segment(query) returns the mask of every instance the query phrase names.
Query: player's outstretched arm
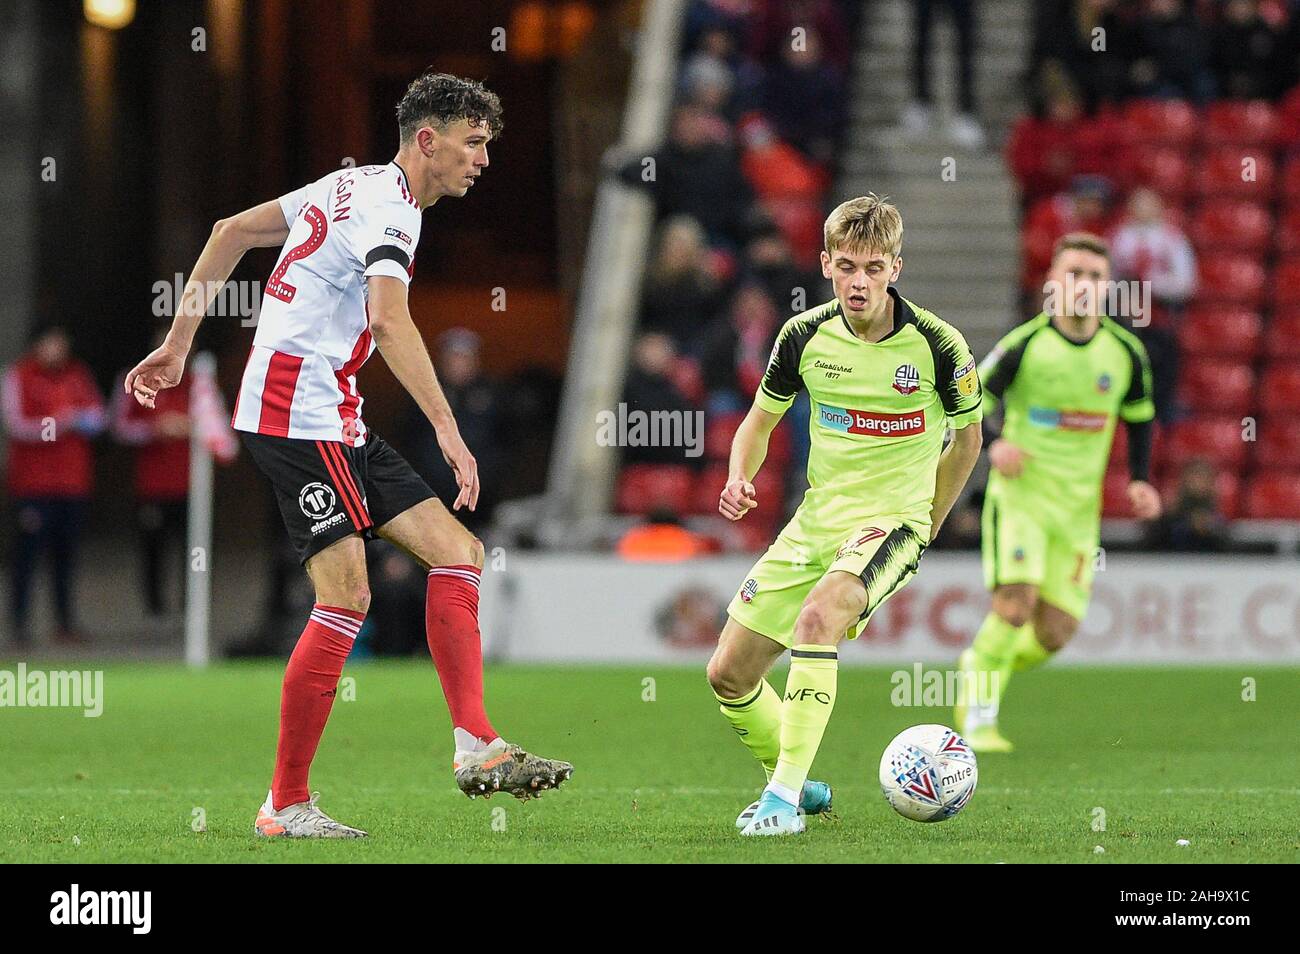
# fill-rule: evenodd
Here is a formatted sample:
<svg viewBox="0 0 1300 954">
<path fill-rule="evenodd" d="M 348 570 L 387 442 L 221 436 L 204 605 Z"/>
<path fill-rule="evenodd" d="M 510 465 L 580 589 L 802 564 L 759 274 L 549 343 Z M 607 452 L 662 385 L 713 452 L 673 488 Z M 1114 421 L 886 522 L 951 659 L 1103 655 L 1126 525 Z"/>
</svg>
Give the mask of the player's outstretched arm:
<svg viewBox="0 0 1300 954">
<path fill-rule="evenodd" d="M 279 202 L 272 200 L 215 223 L 210 236 L 192 270 L 170 329 L 163 344 L 132 369 L 125 377 L 124 389 L 142 405 L 153 408 L 158 391 L 179 384 L 194 337 L 209 304 L 247 251 L 252 248 L 282 245 L 290 230 Z"/>
<path fill-rule="evenodd" d="M 936 489 L 931 511 L 931 531 L 930 540 L 934 539 L 965 485 L 979 456 L 983 439 L 980 423 L 976 421 L 953 431 L 953 437 L 940 456 L 936 474 Z"/>
<path fill-rule="evenodd" d="M 783 416 L 763 409 L 756 402 L 748 412 L 733 438 L 730 456 L 728 481 L 720 496 L 719 512 L 731 520 L 739 520 L 749 510 L 757 506 L 755 489 L 751 481 L 760 468 L 766 456 L 770 435 Z"/>
<path fill-rule="evenodd" d="M 459 492 L 452 509 L 468 506 L 471 511 L 476 508 L 480 487 L 476 461 L 461 437 L 450 407 L 440 386 L 424 341 L 409 312 L 406 283 L 390 276 L 372 275 L 367 279 L 371 335 L 387 364 L 433 426 L 441 449 L 458 482 Z"/>
</svg>

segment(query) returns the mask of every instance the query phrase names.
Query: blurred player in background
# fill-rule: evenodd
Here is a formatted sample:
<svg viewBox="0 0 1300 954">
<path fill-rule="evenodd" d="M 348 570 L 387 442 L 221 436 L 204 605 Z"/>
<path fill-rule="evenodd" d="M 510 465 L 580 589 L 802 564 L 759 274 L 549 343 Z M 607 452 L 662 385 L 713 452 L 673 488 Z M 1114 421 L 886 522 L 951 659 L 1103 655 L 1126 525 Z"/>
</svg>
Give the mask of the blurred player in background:
<svg viewBox="0 0 1300 954">
<path fill-rule="evenodd" d="M 992 593 L 992 608 L 958 665 L 969 677 L 959 681 L 960 687 L 979 690 L 962 696 L 956 710 L 957 729 L 977 751 L 1011 751 L 1012 745 L 997 729 L 999 706 L 1011 673 L 1042 664 L 1074 636 L 1089 601 L 1099 537 L 1102 486 L 1117 420 L 1124 420 L 1128 429 L 1130 480 L 1127 493 L 1135 515 L 1144 520 L 1160 516 L 1160 497 L 1149 481 L 1153 404 L 1150 366 L 1145 349 L 1137 337 L 1105 315 L 1110 277 L 1109 249 L 1103 239 L 1087 232 L 1064 236 L 1055 247 L 1047 283 L 1047 309 L 1005 336 L 979 367 L 988 412 L 1001 400 L 1004 406 L 1002 433 L 989 447 L 990 471 L 983 513 L 982 540 L 985 581 Z"/>
<path fill-rule="evenodd" d="M 159 390 L 177 385 L 212 290 L 220 286 L 250 247 L 284 246 L 269 281 L 233 418 L 253 459 L 275 487 L 282 517 L 315 588 L 316 605 L 288 663 L 282 694 L 280 732 L 273 783 L 254 825 L 258 836 L 361 837 L 366 832 L 337 823 L 318 808 L 307 775 L 332 706 L 338 680 L 371 600 L 363 540 L 377 535 L 406 551 L 428 570 L 425 631 L 454 725 L 456 783 L 470 797 L 504 791 L 525 799 L 570 777 L 571 764 L 539 758 L 500 738 L 484 710 L 478 596 L 484 548 L 449 512 L 403 458 L 363 423 L 355 374 L 376 348 L 429 420 L 459 486 L 451 509 L 476 508 L 479 492 L 478 465 L 461 436 L 408 306 L 407 296 L 423 209 L 445 196 L 463 197 L 488 165 L 487 143 L 502 129 L 499 99 L 478 83 L 432 72 L 413 81 L 397 108 L 401 147 L 392 163 L 339 170 L 305 187 L 217 223 L 190 276 L 183 302 L 165 342 L 127 375 L 125 386 L 143 406 L 154 407 Z"/>
<path fill-rule="evenodd" d="M 734 599 L 707 674 L 722 711 L 770 779 L 760 799 L 736 819 L 743 835 L 787 835 L 804 831 L 803 814 L 830 810 L 831 786 L 807 779 L 836 698 L 839 640 L 857 636 L 876 609 L 914 575 L 922 555 L 952 507 L 977 460 L 981 444 L 981 391 L 974 359 L 960 332 L 891 288 L 901 272 L 902 219 L 897 209 L 873 194 L 841 204 L 825 222 L 822 272 L 835 288 L 833 301 L 791 318 L 781 330 L 751 408 L 732 441 L 729 481 L 721 494 L 719 512 L 735 521 L 759 504 L 752 481 L 765 459 L 769 436 L 802 387 L 812 400 L 809 488 L 797 512 L 748 575 Z M 783 701 L 764 676 L 787 648 L 792 658 Z M 944 447 L 948 427 L 954 438 Z"/>
</svg>

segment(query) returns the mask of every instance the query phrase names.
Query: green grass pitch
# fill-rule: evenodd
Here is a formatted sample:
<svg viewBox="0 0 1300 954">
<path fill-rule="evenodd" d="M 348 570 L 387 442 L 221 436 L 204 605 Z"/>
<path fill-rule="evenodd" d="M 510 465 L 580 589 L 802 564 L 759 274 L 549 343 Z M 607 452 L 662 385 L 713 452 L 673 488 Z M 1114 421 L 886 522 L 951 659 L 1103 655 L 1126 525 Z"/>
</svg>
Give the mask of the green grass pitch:
<svg viewBox="0 0 1300 954">
<path fill-rule="evenodd" d="M 164 665 L 112 666 L 105 671 L 103 715 L 92 719 L 70 709 L 0 709 L 0 862 L 467 862 L 589 861 L 608 862 L 1293 862 L 1300 860 L 1294 735 L 1300 716 L 1295 670 L 1258 667 L 1199 669 L 1044 669 L 1016 677 L 1009 690 L 1002 728 L 1019 745 L 1016 754 L 980 757 L 978 790 L 963 814 L 942 824 L 920 825 L 894 815 L 875 782 L 879 757 L 892 734 L 913 723 L 951 721 L 950 709 L 892 707 L 890 669 L 842 669 L 838 702 L 813 775 L 834 784 L 837 819 L 811 819 L 807 835 L 791 839 L 740 839 L 733 818 L 761 789 L 762 773 L 716 711 L 700 669 L 492 667 L 487 675 L 489 710 L 506 737 L 577 765 L 567 788 L 526 804 L 504 796 L 471 802 L 454 789 L 450 771 L 450 731 L 436 676 L 427 661 L 350 663 L 356 699 L 337 702 L 311 777 L 326 812 L 372 833 L 366 841 L 267 842 L 251 836 L 252 820 L 269 784 L 277 726 L 280 663 L 222 664 L 202 673 Z M 1242 679 L 1256 679 L 1258 701 L 1242 701 Z M 206 831 L 191 830 L 196 808 L 204 812 Z M 645 701 L 647 676 L 653 678 L 653 701 Z"/>
</svg>

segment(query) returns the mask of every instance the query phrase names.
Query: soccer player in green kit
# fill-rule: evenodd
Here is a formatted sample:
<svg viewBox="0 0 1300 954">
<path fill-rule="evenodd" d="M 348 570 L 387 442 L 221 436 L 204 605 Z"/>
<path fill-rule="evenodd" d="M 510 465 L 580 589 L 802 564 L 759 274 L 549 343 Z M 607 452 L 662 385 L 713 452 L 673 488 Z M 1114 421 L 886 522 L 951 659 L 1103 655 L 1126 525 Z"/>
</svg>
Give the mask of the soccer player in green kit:
<svg viewBox="0 0 1300 954">
<path fill-rule="evenodd" d="M 1135 515 L 1146 520 L 1160 516 L 1160 497 L 1148 480 L 1153 412 L 1150 365 L 1144 347 L 1134 335 L 1104 315 L 1110 276 L 1109 250 L 1103 239 L 1084 232 L 1062 237 L 1055 248 L 1047 285 L 1047 310 L 1008 333 L 980 365 L 986 413 L 1000 400 L 1004 406 L 1002 434 L 989 445 L 990 471 L 983 512 L 982 545 L 985 581 L 992 594 L 992 607 L 970 647 L 960 657 L 962 695 L 956 710 L 957 729 L 977 752 L 1010 751 L 1013 745 L 1000 734 L 996 720 L 1010 674 L 1044 663 L 1072 639 L 1088 605 L 1099 536 L 1101 491 L 1117 419 L 1128 427 L 1130 480 L 1127 493 Z"/>
<path fill-rule="evenodd" d="M 769 776 L 762 797 L 736 820 L 743 835 L 787 835 L 804 831 L 804 813 L 826 812 L 831 806 L 831 786 L 807 778 L 836 698 L 838 641 L 856 637 L 873 612 L 916 573 L 919 560 L 960 493 L 979 455 L 982 390 L 973 356 L 961 333 L 890 287 L 901 271 L 902 222 L 898 210 L 873 194 L 840 205 L 825 222 L 822 270 L 836 292 L 834 300 L 791 318 L 781 330 L 753 404 L 732 442 L 729 479 L 720 496 L 720 513 L 735 521 L 759 504 L 752 481 L 766 454 L 770 434 L 802 386 L 811 396 L 809 488 L 800 507 L 738 589 L 707 673 L 721 711 Z M 764 675 L 788 648 L 792 660 L 783 698 Z M 944 434 L 950 428 L 954 438 L 944 447 Z"/>
</svg>

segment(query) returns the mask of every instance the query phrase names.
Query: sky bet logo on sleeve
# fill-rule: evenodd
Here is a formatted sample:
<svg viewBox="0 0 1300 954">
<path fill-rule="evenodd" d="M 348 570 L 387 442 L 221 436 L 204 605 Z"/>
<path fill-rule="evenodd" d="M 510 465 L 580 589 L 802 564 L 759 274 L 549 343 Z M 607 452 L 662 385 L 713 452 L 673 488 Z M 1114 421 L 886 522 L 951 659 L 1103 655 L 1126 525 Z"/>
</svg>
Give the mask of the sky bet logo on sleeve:
<svg viewBox="0 0 1300 954">
<path fill-rule="evenodd" d="M 978 378 L 975 360 L 971 357 L 966 364 L 954 372 L 954 380 L 957 384 L 959 395 L 964 396 L 969 396 L 975 393 L 978 385 Z"/>
<path fill-rule="evenodd" d="M 395 238 L 409 246 L 412 244 L 412 239 L 404 232 L 394 227 L 387 227 L 384 234 L 389 237 Z"/>
<path fill-rule="evenodd" d="M 925 416 L 923 410 L 897 414 L 872 412 L 818 405 L 818 421 L 821 426 L 846 433 L 882 437 L 902 437 L 919 435 L 925 432 Z"/>
</svg>

